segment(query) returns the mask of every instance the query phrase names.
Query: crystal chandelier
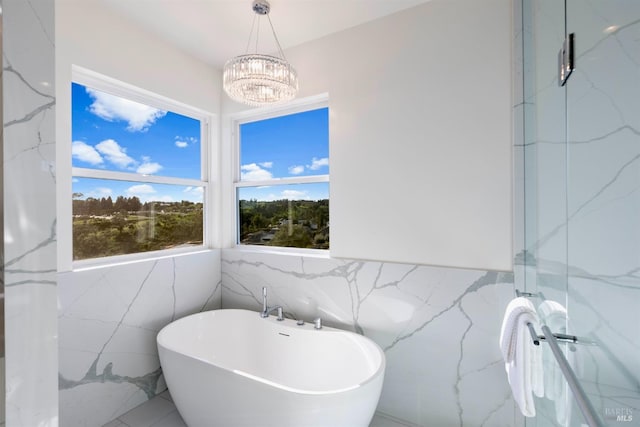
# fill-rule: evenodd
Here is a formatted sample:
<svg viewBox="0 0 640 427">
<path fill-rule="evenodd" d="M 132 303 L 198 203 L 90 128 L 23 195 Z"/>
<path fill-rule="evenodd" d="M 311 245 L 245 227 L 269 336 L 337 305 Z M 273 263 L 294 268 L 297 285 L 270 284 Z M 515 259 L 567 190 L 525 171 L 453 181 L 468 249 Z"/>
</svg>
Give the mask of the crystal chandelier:
<svg viewBox="0 0 640 427">
<path fill-rule="evenodd" d="M 269 17 L 270 5 L 266 0 L 253 0 L 252 9 L 256 13 L 251 30 L 245 54 L 232 58 L 226 62 L 223 72 L 223 85 L 225 92 L 234 100 L 252 106 L 260 106 L 285 102 L 294 98 L 298 90 L 297 72 L 286 60 Z M 263 15 L 267 16 L 278 50 L 279 57 L 257 53 L 259 33 L 259 18 L 255 41 L 256 53 L 248 53 L 252 38 L 253 31 L 256 23 L 256 19 Z"/>
</svg>

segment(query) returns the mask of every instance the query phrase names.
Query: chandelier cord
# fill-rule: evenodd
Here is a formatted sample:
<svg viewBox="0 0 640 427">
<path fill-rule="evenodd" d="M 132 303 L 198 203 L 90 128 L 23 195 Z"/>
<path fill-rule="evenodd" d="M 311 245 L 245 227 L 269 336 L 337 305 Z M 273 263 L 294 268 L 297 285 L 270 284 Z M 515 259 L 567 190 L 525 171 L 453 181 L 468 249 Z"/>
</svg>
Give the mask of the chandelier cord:
<svg viewBox="0 0 640 427">
<path fill-rule="evenodd" d="M 267 13 L 267 18 L 269 22 L 272 32 L 273 35 L 277 45 L 278 51 L 282 59 L 286 61 L 286 59 L 284 53 L 277 37 L 276 33 L 269 15 Z"/>
<path fill-rule="evenodd" d="M 248 41 L 245 51 L 245 55 L 249 53 L 249 48 L 253 34 L 255 28 L 256 30 L 255 53 L 258 53 L 259 38 L 260 30 L 260 19 L 257 13 L 253 19 Z M 282 59 L 286 60 L 283 50 L 281 46 L 273 25 L 269 15 L 266 14 L 273 36 L 275 40 L 278 51 L 278 53 Z M 257 21 L 257 30 L 256 27 L 256 19 Z"/>
<path fill-rule="evenodd" d="M 249 49 L 251 42 L 252 37 L 255 26 L 256 21 L 257 17 L 257 14 L 255 14 L 253 19 L 251 28 L 247 44 L 245 51 L 245 55 L 249 53 Z M 257 52 L 257 48 L 256 46 L 256 50 Z"/>
<path fill-rule="evenodd" d="M 261 20 L 262 19 L 258 18 L 257 23 L 256 37 L 255 50 L 256 55 L 258 53 L 258 49 L 260 30 L 260 26 Z"/>
</svg>

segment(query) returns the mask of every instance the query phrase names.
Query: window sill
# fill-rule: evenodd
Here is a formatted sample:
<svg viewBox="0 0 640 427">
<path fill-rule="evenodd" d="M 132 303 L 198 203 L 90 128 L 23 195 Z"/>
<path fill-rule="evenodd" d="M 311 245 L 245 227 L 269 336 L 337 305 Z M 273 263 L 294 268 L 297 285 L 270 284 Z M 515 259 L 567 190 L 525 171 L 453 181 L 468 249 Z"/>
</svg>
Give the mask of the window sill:
<svg viewBox="0 0 640 427">
<path fill-rule="evenodd" d="M 278 247 L 272 247 L 253 245 L 237 245 L 231 248 L 223 249 L 227 251 L 246 253 L 276 255 L 319 258 L 322 259 L 330 259 L 330 250 L 300 248 Z"/>
<path fill-rule="evenodd" d="M 150 262 L 168 258 L 172 258 L 192 255 L 210 252 L 217 250 L 200 246 L 196 248 L 189 248 L 173 249 L 124 255 L 119 255 L 106 258 L 101 258 L 77 261 L 74 262 L 72 267 L 71 272 L 79 272 L 104 268 L 109 268 L 144 262 Z"/>
</svg>

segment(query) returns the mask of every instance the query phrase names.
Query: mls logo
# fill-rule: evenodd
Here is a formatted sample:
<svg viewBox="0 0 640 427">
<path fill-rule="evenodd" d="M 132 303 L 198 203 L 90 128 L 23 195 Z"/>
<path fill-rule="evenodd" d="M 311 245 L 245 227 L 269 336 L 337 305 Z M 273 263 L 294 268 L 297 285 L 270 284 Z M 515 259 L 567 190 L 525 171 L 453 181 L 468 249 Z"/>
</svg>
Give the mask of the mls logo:
<svg viewBox="0 0 640 427">
<path fill-rule="evenodd" d="M 606 420 L 609 420 L 619 422 L 633 422 L 633 410 L 630 408 L 605 408 L 604 414 Z"/>
</svg>

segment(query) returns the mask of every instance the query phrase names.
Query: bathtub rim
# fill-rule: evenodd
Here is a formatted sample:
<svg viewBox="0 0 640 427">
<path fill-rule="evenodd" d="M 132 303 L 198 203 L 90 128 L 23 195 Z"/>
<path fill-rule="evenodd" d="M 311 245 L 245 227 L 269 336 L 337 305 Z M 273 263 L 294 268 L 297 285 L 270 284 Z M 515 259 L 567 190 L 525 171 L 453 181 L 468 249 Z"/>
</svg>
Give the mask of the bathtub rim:
<svg viewBox="0 0 640 427">
<path fill-rule="evenodd" d="M 369 342 L 371 347 L 376 351 L 380 358 L 380 362 L 375 371 L 364 380 L 352 386 L 319 391 L 315 390 L 308 390 L 295 388 L 251 374 L 235 369 L 230 369 L 226 367 L 215 364 L 205 358 L 191 355 L 182 352 L 174 346 L 167 346 L 164 337 L 163 331 L 177 323 L 181 323 L 187 319 L 200 316 L 205 316 L 207 313 L 224 311 L 231 312 L 242 312 L 246 315 L 252 315 L 259 316 L 259 313 L 251 310 L 243 309 L 216 309 L 195 313 L 175 320 L 166 325 L 160 330 L 156 336 L 156 342 L 160 353 L 161 349 L 175 353 L 185 357 L 190 358 L 234 375 L 239 375 L 253 381 L 257 381 L 268 386 L 277 388 L 288 392 L 306 395 L 328 395 L 349 392 L 365 386 L 375 381 L 380 377 L 384 375 L 386 368 L 386 355 L 380 346 L 373 340 L 363 335 L 350 331 L 331 327 L 323 326 L 321 333 L 325 332 L 332 333 L 352 334 Z M 279 326 L 283 326 L 294 329 L 295 321 L 290 319 L 285 319 L 283 323 L 279 322 Z M 270 316 L 266 321 L 275 321 L 275 316 Z"/>
</svg>

